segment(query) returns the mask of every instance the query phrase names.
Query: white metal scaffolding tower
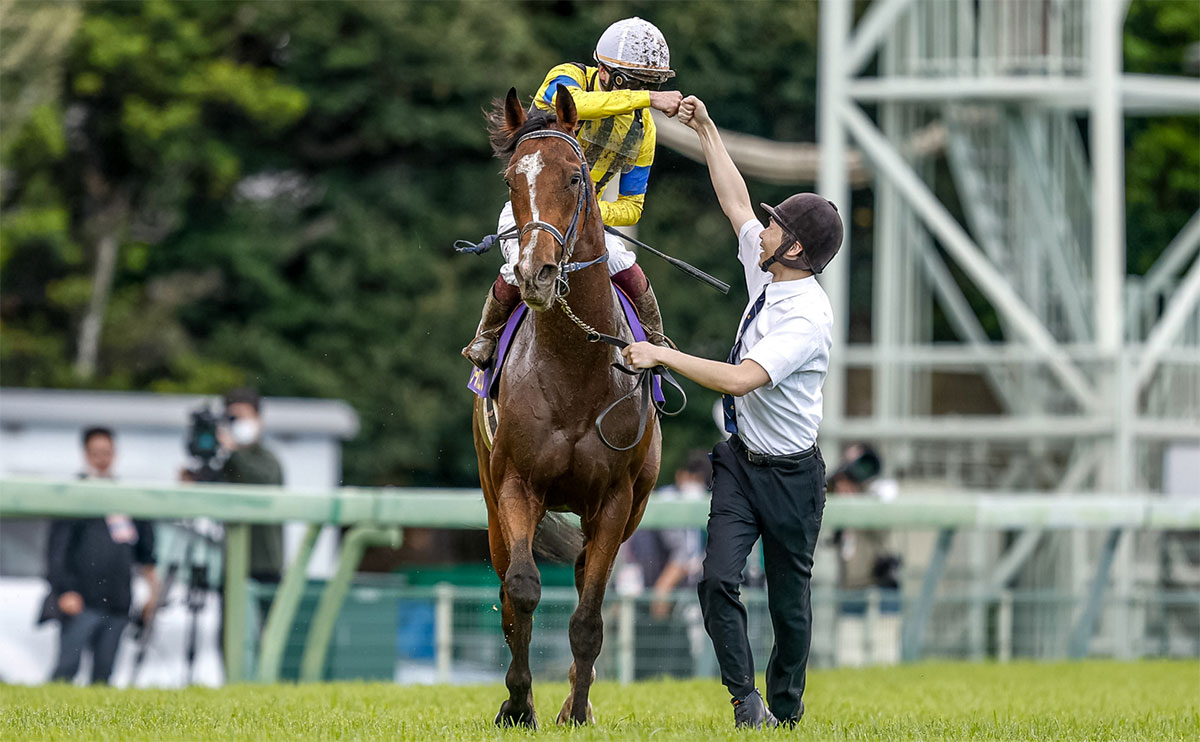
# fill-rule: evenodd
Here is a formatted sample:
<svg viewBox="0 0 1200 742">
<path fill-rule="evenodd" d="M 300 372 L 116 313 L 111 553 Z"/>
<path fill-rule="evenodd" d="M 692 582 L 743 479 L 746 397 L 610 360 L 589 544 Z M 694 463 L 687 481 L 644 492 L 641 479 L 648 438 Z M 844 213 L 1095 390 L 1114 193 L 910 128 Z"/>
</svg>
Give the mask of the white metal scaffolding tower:
<svg viewBox="0 0 1200 742">
<path fill-rule="evenodd" d="M 1123 136 L 1125 114 L 1200 113 L 1200 83 L 1194 79 L 1122 74 L 1121 38 L 1126 6 L 1122 0 L 875 0 L 852 29 L 850 0 L 824 0 L 821 9 L 820 130 L 822 194 L 840 204 L 850 203 L 845 153 L 856 144 L 876 174 L 871 344 L 847 345 L 849 243 L 823 279 L 839 319 L 838 351 L 826 385 L 825 435 L 827 443 L 857 439 L 877 440 L 900 469 L 975 488 L 1112 492 L 1159 491 L 1163 448 L 1172 441 L 1200 441 L 1200 263 L 1187 269 L 1200 243 L 1200 217 L 1193 218 L 1145 277 L 1125 275 Z M 938 379 L 960 372 L 982 374 L 998 414 L 938 415 Z M 937 183 L 937 163 L 908 147 L 914 132 L 934 121 L 947 128 L 946 161 L 953 183 Z M 848 369 L 870 370 L 870 413 L 848 417 L 845 402 Z M 986 328 L 963 288 L 971 285 L 986 299 L 1000 327 Z M 958 341 L 934 343 L 933 326 L 940 312 Z M 962 222 L 937 194 L 956 192 Z M 876 59 L 877 75 L 863 72 Z"/>
<path fill-rule="evenodd" d="M 857 146 L 874 173 L 871 343 L 848 343 L 850 243 L 821 277 L 838 319 L 825 397 L 822 445 L 830 456 L 848 441 L 875 442 L 894 471 L 958 491 L 1047 491 L 1120 494 L 1162 492 L 1164 455 L 1170 447 L 1200 442 L 1200 212 L 1190 220 L 1145 276 L 1126 275 L 1123 126 L 1127 115 L 1200 114 L 1200 83 L 1194 78 L 1124 74 L 1121 47 L 1127 0 L 874 0 L 855 24 L 852 0 L 822 0 L 820 16 L 820 192 L 841 206 L 848 239 L 853 210 L 846 157 Z M 1022 573 L 1041 587 L 1081 594 L 1091 587 L 1093 598 L 1057 622 L 1056 654 L 1070 640 L 1075 652 L 1101 619 L 1100 599 L 1110 563 L 1118 595 L 1133 590 L 1138 566 L 1149 561 L 1151 548 L 1118 531 L 1098 540 L 1079 536 L 1055 541 L 1029 531 L 1009 544 L 971 550 L 968 560 L 988 585 L 1010 584 L 1039 549 L 1046 567 Z M 1112 653 L 1126 655 L 1139 651 L 1118 634 L 1137 625 L 1138 617 L 1109 615 L 1103 614 Z M 935 123 L 946 129 L 944 162 L 912 147 L 913 134 Z M 970 380 L 977 404 L 956 410 L 942 394 L 952 384 Z M 967 620 L 967 631 L 983 632 L 984 619 L 978 613 Z M 938 321 L 953 330 L 954 341 L 934 337 Z"/>
</svg>

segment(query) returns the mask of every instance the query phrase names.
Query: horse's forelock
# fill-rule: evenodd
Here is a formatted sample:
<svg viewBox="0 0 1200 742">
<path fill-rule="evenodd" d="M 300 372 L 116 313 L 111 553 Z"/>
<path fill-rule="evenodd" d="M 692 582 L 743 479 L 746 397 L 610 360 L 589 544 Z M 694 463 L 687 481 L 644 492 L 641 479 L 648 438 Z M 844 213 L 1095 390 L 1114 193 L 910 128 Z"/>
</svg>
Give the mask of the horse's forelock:
<svg viewBox="0 0 1200 742">
<path fill-rule="evenodd" d="M 536 108 L 529 113 L 524 123 L 514 130 L 508 126 L 505 114 L 505 99 L 498 98 L 493 101 L 492 109 L 486 115 L 487 126 L 490 141 L 495 157 L 506 161 L 510 159 L 520 138 L 526 134 L 548 128 L 557 122 L 556 116 Z"/>
</svg>

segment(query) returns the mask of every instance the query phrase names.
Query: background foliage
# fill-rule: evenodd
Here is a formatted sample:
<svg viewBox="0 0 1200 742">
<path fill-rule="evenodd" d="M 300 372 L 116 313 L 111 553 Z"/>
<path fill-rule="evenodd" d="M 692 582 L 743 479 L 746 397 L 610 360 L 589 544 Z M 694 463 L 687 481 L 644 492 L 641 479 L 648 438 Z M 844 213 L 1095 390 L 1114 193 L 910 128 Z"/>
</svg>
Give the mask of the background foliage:
<svg viewBox="0 0 1200 742">
<path fill-rule="evenodd" d="M 469 431 L 470 399 L 464 387 L 468 367 L 457 352 L 472 334 L 499 257 L 454 257 L 449 243 L 490 233 L 506 193 L 486 145 L 480 109 L 511 85 L 531 96 L 548 68 L 565 59 L 586 60 L 604 26 L 629 14 L 651 18 L 670 39 L 679 89 L 706 99 L 723 127 L 790 142 L 815 140 L 817 3 L 477 2 L 96 2 L 56 5 L 53 24 L 38 19 L 38 4 L 6 0 L 6 47 L 40 27 L 57 29 L 51 40 L 5 58 L 0 193 L 0 356 L 5 385 L 210 392 L 249 382 L 269 395 L 344 398 L 362 416 L 362 434 L 345 449 L 347 483 L 473 485 L 477 481 Z M 1142 272 L 1196 207 L 1200 191 L 1196 116 L 1128 126 L 1129 265 Z M 640 236 L 737 286 L 740 270 L 730 257 L 735 242 L 701 167 L 663 148 L 658 153 Z M 668 332 L 685 349 L 711 357 L 724 356 L 745 296 L 719 297 L 649 257 L 642 261 L 662 303 Z M 1200 20 L 1200 4 L 1133 2 L 1125 47 L 1130 71 L 1177 73 Z M 665 472 L 692 446 L 710 446 L 718 433 L 709 413 L 716 395 L 689 385 L 689 411 L 665 424 Z M 795 189 L 750 183 L 756 200 L 779 200 Z M 89 315 L 103 324 L 94 353 L 83 336 Z M 855 234 L 855 261 L 870 261 L 869 238 Z"/>
</svg>

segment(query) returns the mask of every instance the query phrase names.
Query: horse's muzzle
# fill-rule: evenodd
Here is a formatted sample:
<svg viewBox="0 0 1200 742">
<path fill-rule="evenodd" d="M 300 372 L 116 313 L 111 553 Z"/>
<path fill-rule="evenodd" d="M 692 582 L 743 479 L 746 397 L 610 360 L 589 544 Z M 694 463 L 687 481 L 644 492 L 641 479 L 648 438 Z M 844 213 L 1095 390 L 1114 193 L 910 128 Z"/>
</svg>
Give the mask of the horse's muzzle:
<svg viewBox="0 0 1200 742">
<path fill-rule="evenodd" d="M 535 276 L 531 278 L 525 274 L 520 265 L 515 266 L 514 272 L 523 301 L 532 309 L 536 311 L 543 311 L 550 307 L 555 297 L 556 280 L 559 274 L 559 267 L 549 262 L 541 266 Z"/>
<path fill-rule="evenodd" d="M 536 291 L 521 289 L 521 293 L 522 299 L 529 308 L 535 311 L 544 311 L 550 308 L 554 298 L 553 283 L 550 288 L 544 291 Z"/>
</svg>

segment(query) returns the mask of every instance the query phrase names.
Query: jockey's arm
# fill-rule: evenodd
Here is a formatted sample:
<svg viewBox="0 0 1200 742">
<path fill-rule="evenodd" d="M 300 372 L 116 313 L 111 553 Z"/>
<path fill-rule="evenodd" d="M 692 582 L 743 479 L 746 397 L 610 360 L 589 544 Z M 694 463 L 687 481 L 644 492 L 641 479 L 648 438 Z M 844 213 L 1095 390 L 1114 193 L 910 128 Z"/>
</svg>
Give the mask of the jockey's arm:
<svg viewBox="0 0 1200 742">
<path fill-rule="evenodd" d="M 600 212 L 604 225 L 618 227 L 635 225 L 639 220 L 643 210 L 644 202 L 644 194 L 629 196 L 621 194 L 616 201 L 599 201 Z"/>
<path fill-rule="evenodd" d="M 650 170 L 654 157 L 656 142 L 656 131 L 652 118 L 644 113 L 639 114 L 645 116 L 645 131 L 635 166 L 629 171 L 621 174 L 619 182 L 619 194 L 616 201 L 600 201 L 599 205 L 603 222 L 610 226 L 629 226 L 638 223 L 643 210 Z"/>
<path fill-rule="evenodd" d="M 645 90 L 586 91 L 585 73 L 573 64 L 564 64 L 551 70 L 544 81 L 535 98 L 535 104 L 542 110 L 553 112 L 555 108 L 555 98 L 558 83 L 568 88 L 576 107 L 580 120 L 590 120 L 628 113 L 649 107 L 651 103 L 650 92 Z"/>
</svg>

